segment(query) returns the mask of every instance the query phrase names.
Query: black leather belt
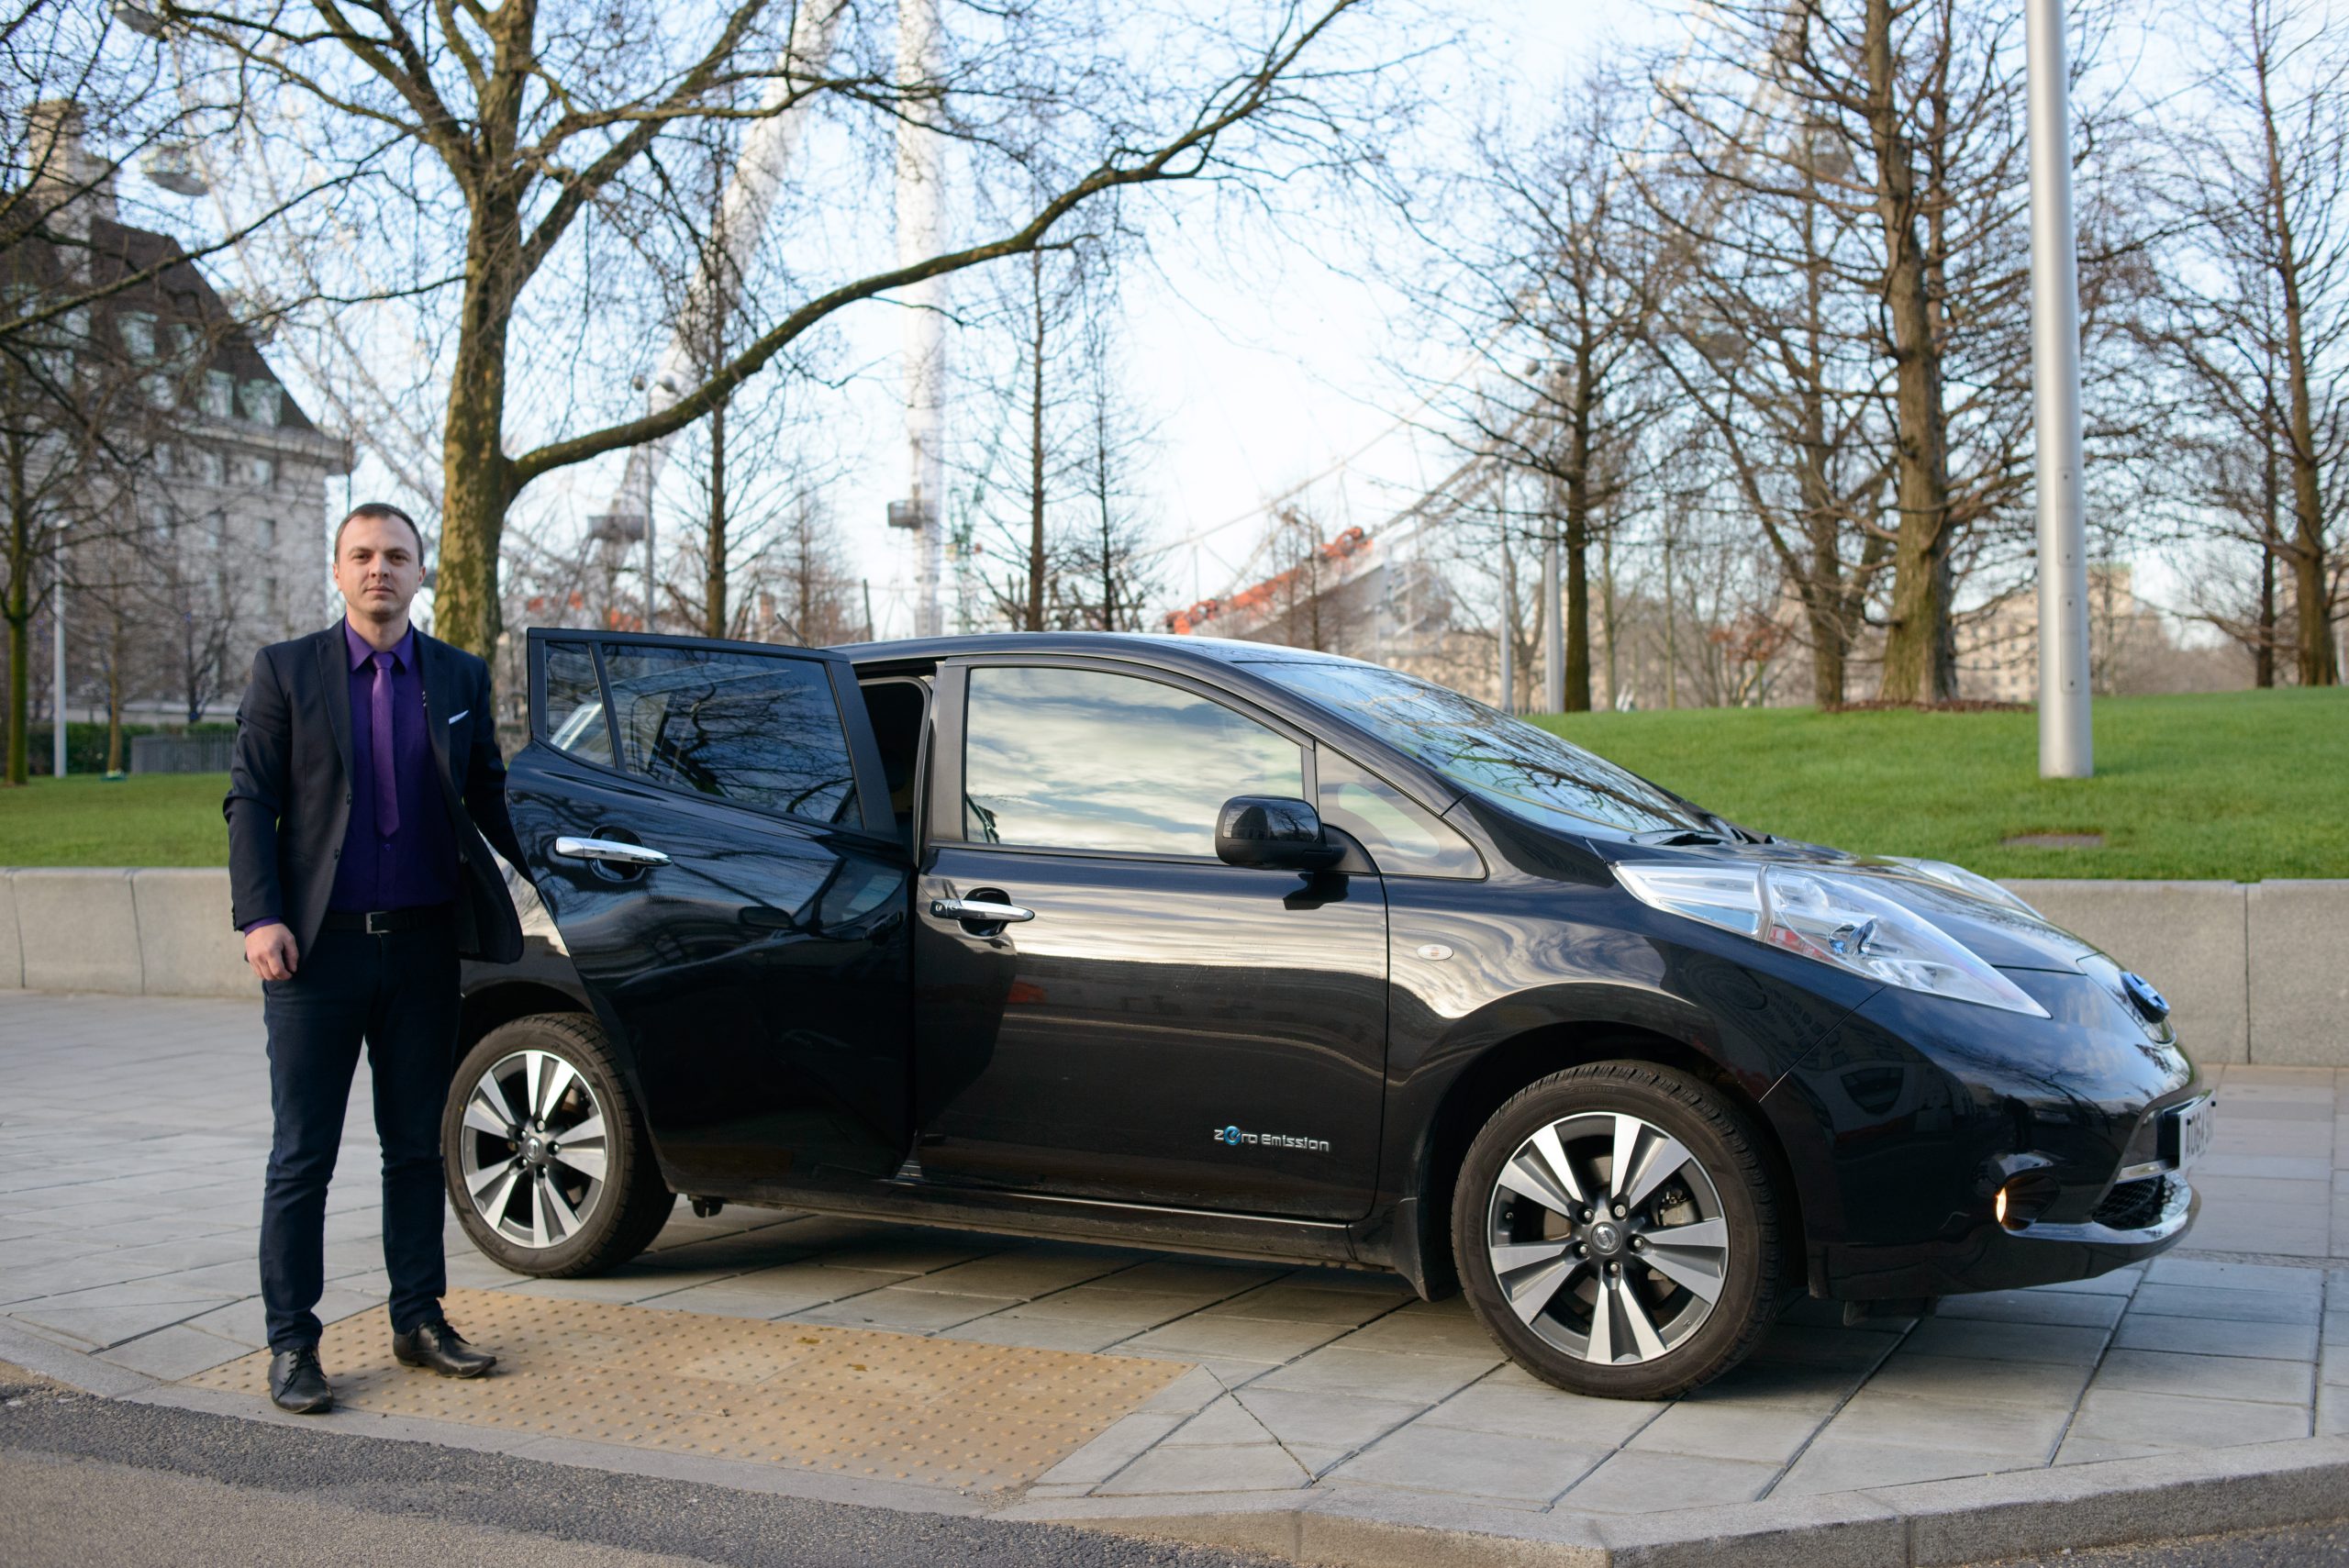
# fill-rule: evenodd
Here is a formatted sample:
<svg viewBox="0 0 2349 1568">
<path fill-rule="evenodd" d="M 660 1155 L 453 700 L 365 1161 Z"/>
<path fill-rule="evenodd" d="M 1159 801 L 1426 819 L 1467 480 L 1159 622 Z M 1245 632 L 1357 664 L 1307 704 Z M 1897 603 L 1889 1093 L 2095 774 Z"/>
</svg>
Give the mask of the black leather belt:
<svg viewBox="0 0 2349 1568">
<path fill-rule="evenodd" d="M 373 936 L 443 926 L 453 918 L 453 905 L 439 905 L 363 912 L 328 911 L 322 919 L 326 930 L 363 932 Z"/>
</svg>

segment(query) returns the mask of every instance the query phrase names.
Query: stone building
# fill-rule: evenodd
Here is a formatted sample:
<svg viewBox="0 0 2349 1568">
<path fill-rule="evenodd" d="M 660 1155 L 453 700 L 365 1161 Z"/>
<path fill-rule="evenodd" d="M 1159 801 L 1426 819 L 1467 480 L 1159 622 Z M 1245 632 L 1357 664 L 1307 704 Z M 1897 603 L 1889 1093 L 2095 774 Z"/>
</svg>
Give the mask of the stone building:
<svg viewBox="0 0 2349 1568">
<path fill-rule="evenodd" d="M 1958 630 L 1958 691 L 1962 699 L 2026 704 L 2036 703 L 2038 692 L 2038 605 L 2036 584 L 2032 583 L 1970 620 L 1962 619 Z M 2099 562 L 2087 568 L 2091 685 L 2094 695 L 2110 695 L 2134 684 L 2126 678 L 2132 668 L 2174 651 L 2175 640 L 2164 617 L 2134 596 L 2132 568 L 2124 563 Z"/>
<path fill-rule="evenodd" d="M 68 581 L 107 581 L 109 585 L 68 597 L 68 635 L 85 643 L 95 624 L 125 608 L 147 631 L 125 706 L 142 720 L 227 717 L 260 646 L 324 626 L 330 617 L 329 481 L 351 470 L 350 442 L 320 430 L 284 386 L 252 336 L 173 237 L 122 222 L 115 191 L 118 171 L 83 147 L 78 107 L 40 105 L 50 147 L 42 178 L 69 183 L 74 196 L 52 214 L 57 275 L 98 285 L 138 279 L 102 296 L 72 324 L 85 358 L 135 382 L 135 390 L 110 406 L 129 457 L 83 491 L 100 497 L 73 550 L 118 552 L 129 566 L 69 565 Z M 75 717 L 104 717 L 104 684 L 69 651 L 68 709 Z"/>
</svg>

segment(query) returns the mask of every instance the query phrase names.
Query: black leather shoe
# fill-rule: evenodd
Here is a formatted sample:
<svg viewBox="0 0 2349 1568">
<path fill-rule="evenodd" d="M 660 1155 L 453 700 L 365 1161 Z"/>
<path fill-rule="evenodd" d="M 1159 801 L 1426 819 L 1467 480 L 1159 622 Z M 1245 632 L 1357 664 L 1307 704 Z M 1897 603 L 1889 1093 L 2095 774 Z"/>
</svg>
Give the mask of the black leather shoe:
<svg viewBox="0 0 2349 1568">
<path fill-rule="evenodd" d="M 496 1363 L 496 1356 L 474 1350 L 443 1319 L 430 1319 L 406 1333 L 395 1333 L 393 1343 L 395 1359 L 403 1365 L 426 1369 L 442 1375 L 462 1378 L 479 1377 L 491 1370 Z"/>
<path fill-rule="evenodd" d="M 324 1413 L 333 1408 L 334 1394 L 324 1373 L 315 1345 L 275 1352 L 270 1364 L 269 1384 L 273 1402 L 288 1412 L 298 1414 Z"/>
</svg>

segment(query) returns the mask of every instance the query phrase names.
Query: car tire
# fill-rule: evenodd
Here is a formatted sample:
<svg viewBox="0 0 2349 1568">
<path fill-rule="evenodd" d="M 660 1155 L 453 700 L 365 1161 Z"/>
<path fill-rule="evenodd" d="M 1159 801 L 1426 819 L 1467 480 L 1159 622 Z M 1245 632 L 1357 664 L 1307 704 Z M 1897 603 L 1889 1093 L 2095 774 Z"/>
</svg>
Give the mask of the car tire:
<svg viewBox="0 0 2349 1568">
<path fill-rule="evenodd" d="M 1483 1325 L 1512 1361 L 1550 1384 L 1583 1395 L 1631 1399 L 1668 1398 L 1719 1376 L 1744 1358 L 1778 1315 L 1784 1273 L 1782 1213 L 1760 1135 L 1748 1117 L 1713 1088 L 1688 1075 L 1648 1062 L 1612 1061 L 1576 1066 L 1530 1084 L 1493 1113 L 1466 1151 L 1452 1204 L 1454 1255 L 1464 1291 Z"/>
<path fill-rule="evenodd" d="M 465 1054 L 454 1076 L 442 1122 L 443 1163 L 451 1203 L 462 1225 L 483 1253 L 510 1271 L 540 1277 L 569 1277 L 606 1272 L 636 1256 L 659 1234 L 675 1203 L 662 1181 L 648 1133 L 601 1027 L 588 1015 L 551 1014 L 524 1018 L 495 1028 Z"/>
</svg>

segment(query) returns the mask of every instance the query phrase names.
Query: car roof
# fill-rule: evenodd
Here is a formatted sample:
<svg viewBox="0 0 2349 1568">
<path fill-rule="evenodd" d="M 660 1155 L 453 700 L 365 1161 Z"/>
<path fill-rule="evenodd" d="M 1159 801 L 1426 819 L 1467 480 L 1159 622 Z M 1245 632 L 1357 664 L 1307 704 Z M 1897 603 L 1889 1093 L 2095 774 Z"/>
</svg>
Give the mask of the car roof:
<svg viewBox="0 0 2349 1568">
<path fill-rule="evenodd" d="M 839 645 L 835 650 L 861 664 L 921 661 L 993 653 L 1041 652 L 1146 659 L 1174 664 L 1222 665 L 1254 663 L 1308 663 L 1359 664 L 1363 662 L 1334 653 L 1255 641 L 1191 636 L 1089 631 L 994 632 Z"/>
</svg>

